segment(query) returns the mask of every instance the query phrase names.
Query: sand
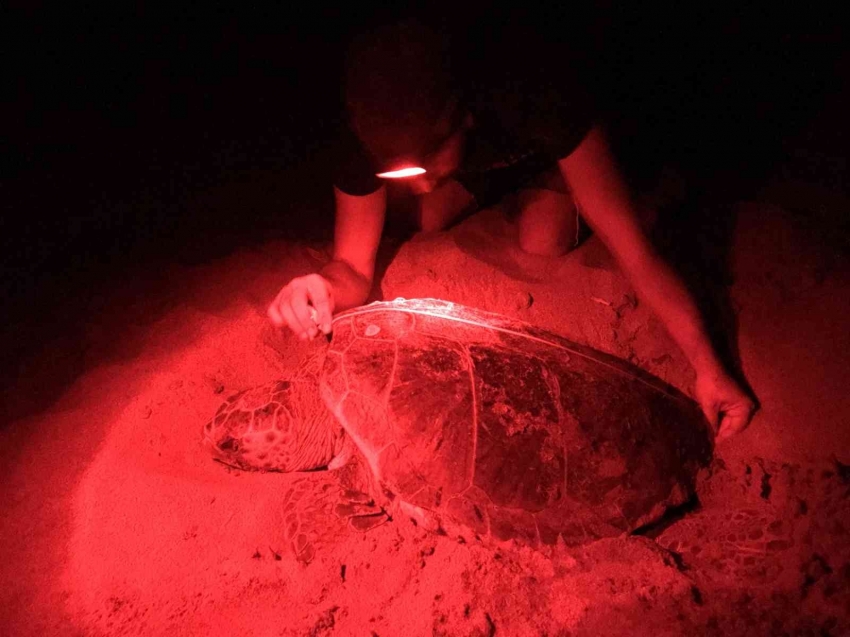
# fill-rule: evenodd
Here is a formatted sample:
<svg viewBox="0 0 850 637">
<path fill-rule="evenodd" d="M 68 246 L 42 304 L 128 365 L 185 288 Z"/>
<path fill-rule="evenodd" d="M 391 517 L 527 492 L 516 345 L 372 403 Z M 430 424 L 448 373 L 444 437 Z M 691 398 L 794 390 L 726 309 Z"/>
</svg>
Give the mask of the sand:
<svg viewBox="0 0 850 637">
<path fill-rule="evenodd" d="M 86 328 L 45 343 L 25 361 L 3 399 L 25 415 L 2 430 L 3 484 L 0 632 L 10 635 L 515 635 L 846 634 L 850 629 L 850 436 L 849 432 L 850 270 L 847 257 L 803 217 L 764 198 L 737 204 L 729 294 L 736 312 L 741 366 L 763 406 L 748 430 L 722 446 L 700 486 L 701 505 L 642 535 L 601 541 L 581 549 L 540 552 L 508 546 L 497 548 L 435 536 L 399 518 L 367 533 L 342 535 L 307 566 L 298 563 L 283 541 L 281 496 L 293 482 L 333 483 L 333 474 L 286 475 L 232 472 L 213 462 L 201 442 L 201 427 L 229 393 L 289 375 L 320 343 L 304 344 L 268 325 L 264 308 L 282 282 L 316 268 L 327 256 L 328 244 L 274 240 L 193 266 L 173 261 L 110 286 L 85 303 Z M 384 245 L 385 271 L 374 298 L 436 297 L 514 316 L 633 362 L 689 393 L 694 378 L 685 360 L 595 239 L 555 262 L 526 258 L 513 247 L 513 227 L 498 210 L 490 209 L 447 232 Z"/>
</svg>

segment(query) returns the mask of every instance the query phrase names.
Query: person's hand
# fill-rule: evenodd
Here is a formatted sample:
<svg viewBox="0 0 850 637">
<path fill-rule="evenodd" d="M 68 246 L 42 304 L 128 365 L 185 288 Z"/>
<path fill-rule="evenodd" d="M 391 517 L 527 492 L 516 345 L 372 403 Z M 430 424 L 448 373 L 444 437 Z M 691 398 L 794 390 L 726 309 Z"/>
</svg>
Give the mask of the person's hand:
<svg viewBox="0 0 850 637">
<path fill-rule="evenodd" d="M 746 429 L 757 409 L 755 401 L 726 373 L 715 373 L 698 375 L 695 388 L 696 398 L 710 424 L 715 428 L 716 436 L 715 441 L 719 442 Z"/>
<path fill-rule="evenodd" d="M 269 318 L 276 327 L 288 326 L 301 340 L 313 339 L 320 331 L 325 334 L 331 333 L 331 321 L 335 306 L 333 288 L 330 282 L 319 274 L 312 274 L 295 278 L 282 288 L 268 308 L 267 313 Z"/>
</svg>

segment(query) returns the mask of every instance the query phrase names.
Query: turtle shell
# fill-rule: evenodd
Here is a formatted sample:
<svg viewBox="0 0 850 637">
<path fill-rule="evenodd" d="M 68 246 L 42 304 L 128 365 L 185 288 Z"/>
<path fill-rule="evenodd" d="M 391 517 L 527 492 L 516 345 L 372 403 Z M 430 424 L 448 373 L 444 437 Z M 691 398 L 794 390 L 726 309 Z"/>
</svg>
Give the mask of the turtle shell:
<svg viewBox="0 0 850 637">
<path fill-rule="evenodd" d="M 370 304 L 338 315 L 333 322 L 333 339 L 325 361 L 320 382 L 322 397 L 360 449 L 385 492 L 443 522 L 445 528 L 465 528 L 479 536 L 538 545 L 555 543 L 560 534 L 569 546 L 628 532 L 661 516 L 667 507 L 681 504 L 692 494 L 698 469 L 710 460 L 713 439 L 708 424 L 694 400 L 631 364 L 511 318 L 433 299 L 400 300 Z"/>
</svg>

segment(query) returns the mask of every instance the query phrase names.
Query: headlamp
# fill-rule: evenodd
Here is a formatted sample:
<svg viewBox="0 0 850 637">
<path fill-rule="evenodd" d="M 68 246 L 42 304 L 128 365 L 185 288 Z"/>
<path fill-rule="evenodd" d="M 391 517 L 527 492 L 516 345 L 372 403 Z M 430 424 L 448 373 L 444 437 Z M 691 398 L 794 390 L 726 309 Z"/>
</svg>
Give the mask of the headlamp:
<svg viewBox="0 0 850 637">
<path fill-rule="evenodd" d="M 410 177 L 420 175 L 426 173 L 425 169 L 421 167 L 408 167 L 402 169 L 379 173 L 378 172 L 377 177 L 387 179 L 397 179 Z"/>
</svg>

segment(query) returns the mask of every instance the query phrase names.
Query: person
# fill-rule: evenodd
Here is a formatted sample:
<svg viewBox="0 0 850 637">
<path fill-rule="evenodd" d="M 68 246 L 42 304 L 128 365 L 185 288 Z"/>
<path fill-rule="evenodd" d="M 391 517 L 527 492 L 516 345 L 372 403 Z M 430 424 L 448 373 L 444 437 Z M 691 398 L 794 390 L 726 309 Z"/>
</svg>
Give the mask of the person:
<svg viewBox="0 0 850 637">
<path fill-rule="evenodd" d="M 348 52 L 344 84 L 348 122 L 340 134 L 334 190 L 336 207 L 333 258 L 319 272 L 293 279 L 282 288 L 268 308 L 268 316 L 276 326 L 289 328 L 304 341 L 330 332 L 333 313 L 362 304 L 372 289 L 376 255 L 386 221 L 388 194 L 401 188 L 417 196 L 416 222 L 423 232 L 443 229 L 470 211 L 485 208 L 514 193 L 518 242 L 524 251 L 556 258 L 579 245 L 584 223 L 605 243 L 640 296 L 659 317 L 696 372 L 695 396 L 721 440 L 746 428 L 755 410 L 755 403 L 726 370 L 709 339 L 700 311 L 681 279 L 655 250 L 642 226 L 645 217 L 632 197 L 613 155 L 603 126 L 594 119 L 592 101 L 563 67 L 544 64 L 559 57 L 542 42 L 534 42 L 534 54 L 516 55 L 506 46 L 501 51 L 483 48 L 481 40 L 464 39 L 465 49 L 420 22 L 408 20 L 357 37 Z"/>
</svg>

